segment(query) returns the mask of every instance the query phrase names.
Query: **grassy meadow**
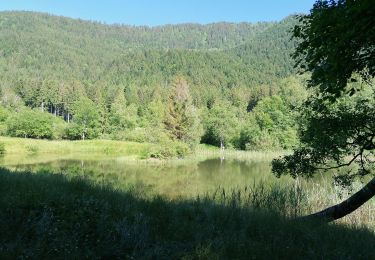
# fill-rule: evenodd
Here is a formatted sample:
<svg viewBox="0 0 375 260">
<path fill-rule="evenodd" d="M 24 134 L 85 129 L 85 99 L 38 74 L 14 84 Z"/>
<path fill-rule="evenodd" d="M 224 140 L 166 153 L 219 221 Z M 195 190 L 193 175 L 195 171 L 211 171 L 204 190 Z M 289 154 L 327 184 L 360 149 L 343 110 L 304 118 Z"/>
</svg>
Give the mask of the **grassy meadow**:
<svg viewBox="0 0 375 260">
<path fill-rule="evenodd" d="M 36 162 L 44 162 L 59 159 L 80 159 L 91 160 L 111 158 L 123 159 L 129 161 L 137 161 L 162 163 L 166 161 L 169 163 L 185 163 L 191 161 L 203 160 L 212 157 L 224 156 L 226 158 L 234 158 L 238 160 L 269 161 L 273 158 L 284 153 L 282 152 L 243 151 L 235 150 L 226 150 L 223 154 L 218 147 L 203 144 L 197 145 L 192 152 L 184 157 L 184 161 L 174 158 L 165 158 L 168 160 L 160 160 L 156 158 L 152 160 L 145 160 L 150 158 L 153 151 L 160 149 L 161 145 L 146 143 L 98 139 L 81 141 L 59 140 L 47 140 L 24 138 L 19 138 L 0 136 L 0 143 L 4 143 L 5 153 L 4 160 L 6 164 Z"/>
<path fill-rule="evenodd" d="M 5 148 L 5 156 L 4 160 L 8 164 L 26 162 L 47 161 L 65 158 L 66 159 L 72 158 L 87 159 L 109 158 L 114 157 L 125 157 L 130 160 L 146 157 L 149 151 L 154 145 L 145 143 L 130 142 L 107 140 L 93 140 L 79 141 L 57 140 L 43 140 L 24 138 L 0 137 L 0 143 L 3 143 Z"/>
</svg>

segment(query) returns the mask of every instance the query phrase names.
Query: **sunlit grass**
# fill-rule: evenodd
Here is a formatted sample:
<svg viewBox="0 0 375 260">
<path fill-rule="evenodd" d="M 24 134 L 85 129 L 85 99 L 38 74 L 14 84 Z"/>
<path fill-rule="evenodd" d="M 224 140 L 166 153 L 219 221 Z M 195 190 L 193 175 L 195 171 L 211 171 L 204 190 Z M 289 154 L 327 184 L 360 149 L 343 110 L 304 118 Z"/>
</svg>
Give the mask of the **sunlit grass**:
<svg viewBox="0 0 375 260">
<path fill-rule="evenodd" d="M 351 195 L 358 190 L 362 188 L 364 184 L 359 181 L 354 182 L 351 186 L 346 188 L 339 186 L 332 185 L 331 181 L 321 181 L 308 184 L 301 184 L 301 188 L 302 188 L 306 197 L 306 210 L 304 211 L 304 215 L 312 213 L 317 212 L 330 206 L 340 203 Z M 371 229 L 375 232 L 375 199 L 373 198 L 352 213 L 337 221 L 336 222 L 360 227 L 364 226 Z"/>
<path fill-rule="evenodd" d="M 232 149 L 224 149 L 223 151 L 217 147 L 206 145 L 200 144 L 202 145 L 197 146 L 194 153 L 194 157 L 204 157 L 202 158 L 211 157 L 219 157 L 231 159 L 251 161 L 269 161 L 277 157 L 288 153 L 288 151 L 244 151 Z"/>
<path fill-rule="evenodd" d="M 76 159 L 87 160 L 110 159 L 116 158 L 116 160 L 136 163 L 159 164 L 187 164 L 193 161 L 201 161 L 210 158 L 222 157 L 224 159 L 231 159 L 251 161 L 268 161 L 285 153 L 285 152 L 250 151 L 226 150 L 223 153 L 219 148 L 202 144 L 195 146 L 191 152 L 183 158 L 171 158 L 164 160 L 147 158 L 152 147 L 157 147 L 159 144 L 142 143 L 99 139 L 95 140 L 76 141 L 60 140 L 44 140 L 21 138 L 4 137 L 0 136 L 0 143 L 4 143 L 5 153 L 4 161 L 8 164 L 22 164 L 47 162 L 59 159 Z"/>
<path fill-rule="evenodd" d="M 152 144 L 120 141 L 106 140 L 96 140 L 74 141 L 61 140 L 55 141 L 22 138 L 0 137 L 0 143 L 3 143 L 5 147 L 5 156 L 3 160 L 8 164 L 10 164 L 44 162 L 52 161 L 58 159 L 78 159 L 93 160 L 117 157 L 127 158 L 129 160 L 134 160 L 139 158 L 145 154 L 147 154 Z"/>
</svg>

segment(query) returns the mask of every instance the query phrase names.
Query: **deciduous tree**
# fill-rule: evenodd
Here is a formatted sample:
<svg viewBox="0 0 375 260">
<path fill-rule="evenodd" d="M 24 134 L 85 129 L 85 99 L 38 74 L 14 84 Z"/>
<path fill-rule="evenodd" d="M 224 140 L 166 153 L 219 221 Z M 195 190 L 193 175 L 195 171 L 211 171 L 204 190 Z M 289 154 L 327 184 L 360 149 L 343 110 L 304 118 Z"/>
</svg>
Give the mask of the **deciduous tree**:
<svg viewBox="0 0 375 260">
<path fill-rule="evenodd" d="M 375 73 L 375 6 L 373 0 L 333 0 L 331 1 L 317 1 L 309 15 L 301 16 L 300 20 L 301 24 L 294 27 L 294 36 L 298 38 L 299 43 L 294 55 L 301 72 L 311 72 L 311 79 L 309 85 L 312 93 L 305 104 L 302 119 L 305 124 L 300 128 L 301 145 L 293 154 L 273 161 L 273 171 L 279 176 L 286 173 L 296 176 L 311 176 L 319 170 L 335 169 L 357 165 L 338 178 L 342 182 L 349 182 L 356 177 L 362 177 L 374 174 L 375 134 L 375 96 L 373 80 Z M 346 200 L 339 204 L 312 215 L 330 221 L 338 219 L 354 211 L 375 195 L 375 178 L 372 178 L 363 188 Z"/>
</svg>

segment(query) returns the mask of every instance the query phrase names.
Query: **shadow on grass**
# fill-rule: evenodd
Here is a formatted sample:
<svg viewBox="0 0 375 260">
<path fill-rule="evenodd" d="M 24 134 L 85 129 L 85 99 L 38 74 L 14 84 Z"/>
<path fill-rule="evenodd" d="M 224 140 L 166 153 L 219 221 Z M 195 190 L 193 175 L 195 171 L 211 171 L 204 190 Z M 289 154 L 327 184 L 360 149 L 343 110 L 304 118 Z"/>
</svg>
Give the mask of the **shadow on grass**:
<svg viewBox="0 0 375 260">
<path fill-rule="evenodd" d="M 0 258 L 70 258 L 140 259 L 174 259 L 178 258 L 193 259 L 284 258 L 292 259 L 297 258 L 343 259 L 348 258 L 374 258 L 375 235 L 368 230 L 342 226 L 313 223 L 297 223 L 283 218 L 274 213 L 235 206 L 221 205 L 209 199 L 170 201 L 159 198 L 144 200 L 134 192 L 118 192 L 106 187 L 98 187 L 83 180 L 69 179 L 61 175 L 45 174 L 15 173 L 1 168 L 0 173 Z"/>
</svg>

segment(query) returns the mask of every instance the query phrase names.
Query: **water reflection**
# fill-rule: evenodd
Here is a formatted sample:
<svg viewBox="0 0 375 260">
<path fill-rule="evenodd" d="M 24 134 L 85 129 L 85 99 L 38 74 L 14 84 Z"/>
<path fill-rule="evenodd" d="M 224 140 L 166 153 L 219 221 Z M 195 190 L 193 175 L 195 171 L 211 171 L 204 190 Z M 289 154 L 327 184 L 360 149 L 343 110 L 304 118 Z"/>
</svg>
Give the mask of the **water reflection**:
<svg viewBox="0 0 375 260">
<path fill-rule="evenodd" d="M 35 172 L 51 172 L 64 174 L 70 177 L 78 177 L 86 178 L 97 183 L 106 183 L 120 189 L 134 187 L 145 193 L 151 192 L 172 197 L 185 196 L 189 197 L 213 191 L 219 187 L 230 189 L 247 186 L 259 181 L 270 182 L 277 180 L 271 173 L 269 162 L 243 161 L 232 159 L 213 158 L 201 161 L 191 161 L 180 163 L 138 163 L 122 161 L 117 159 L 105 160 L 56 160 L 44 163 L 36 163 L 8 165 L 7 167 L 16 170 L 25 170 Z"/>
</svg>

